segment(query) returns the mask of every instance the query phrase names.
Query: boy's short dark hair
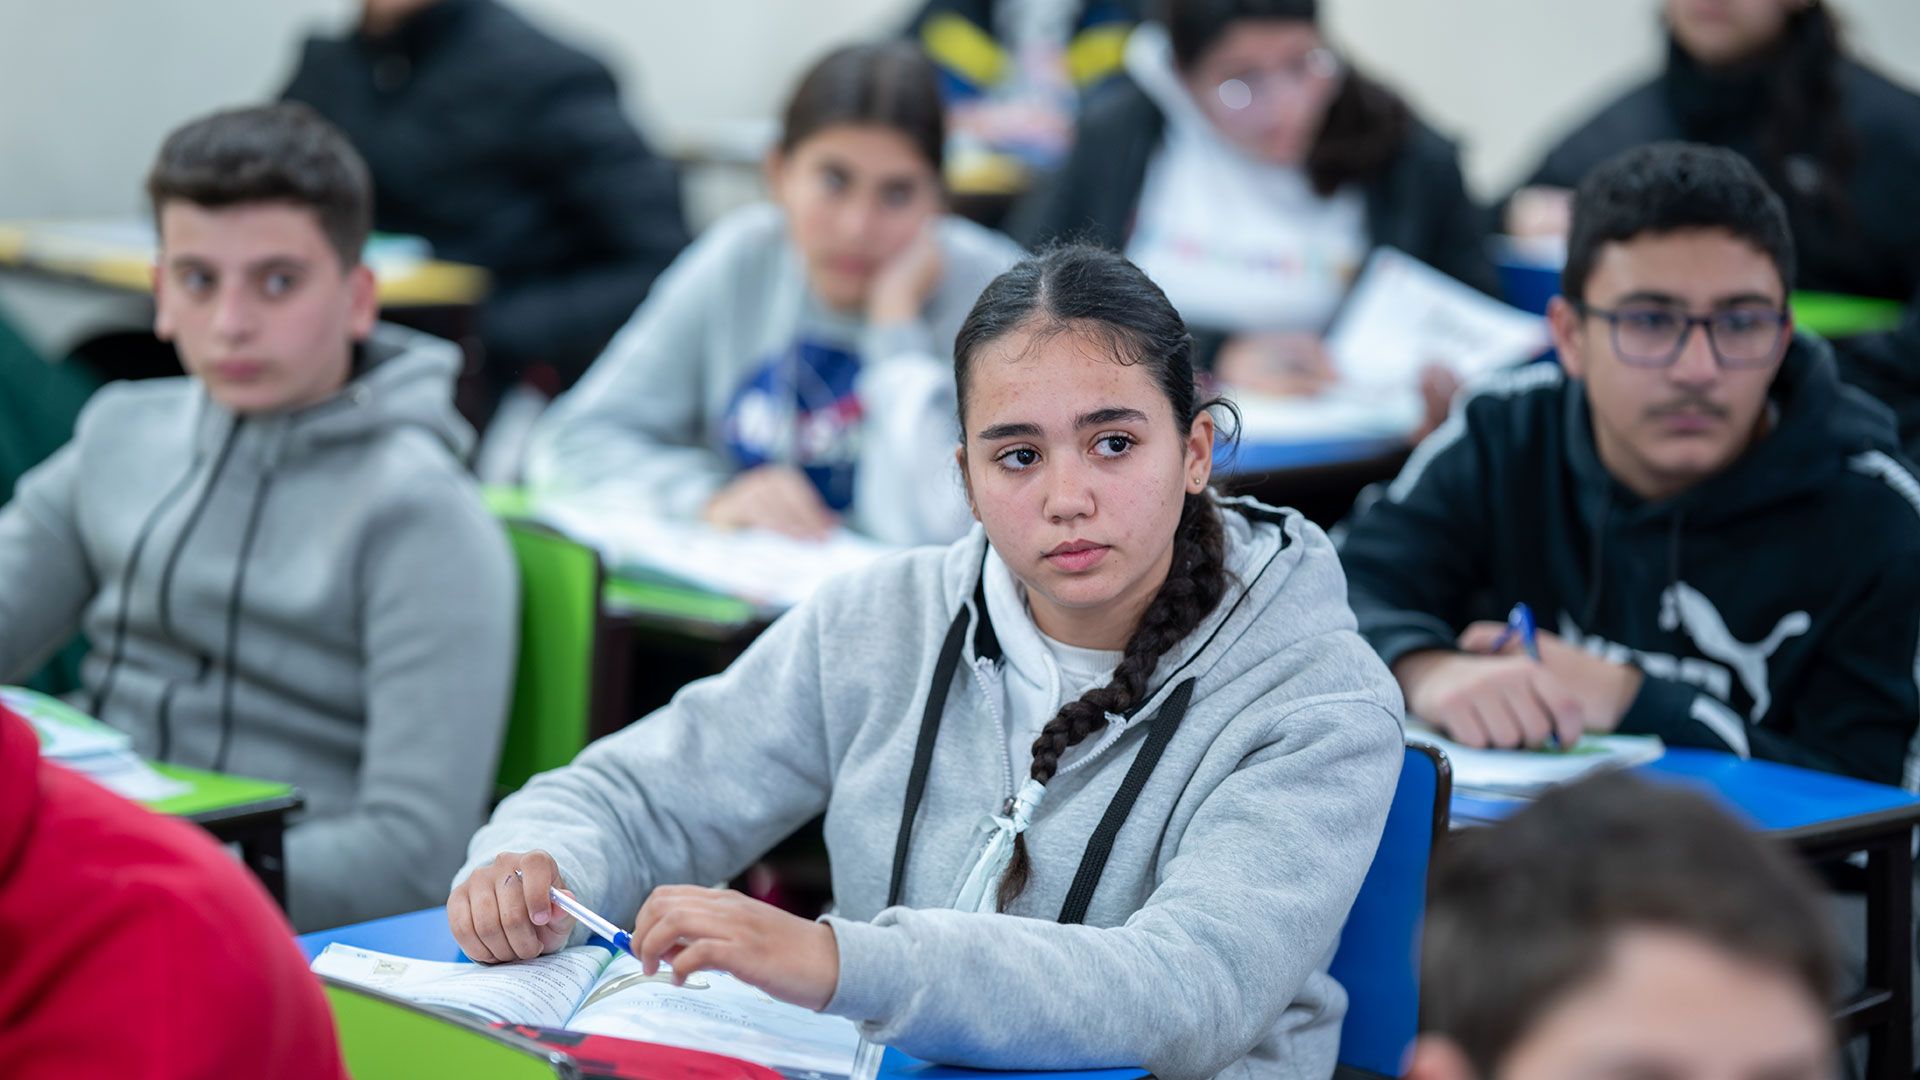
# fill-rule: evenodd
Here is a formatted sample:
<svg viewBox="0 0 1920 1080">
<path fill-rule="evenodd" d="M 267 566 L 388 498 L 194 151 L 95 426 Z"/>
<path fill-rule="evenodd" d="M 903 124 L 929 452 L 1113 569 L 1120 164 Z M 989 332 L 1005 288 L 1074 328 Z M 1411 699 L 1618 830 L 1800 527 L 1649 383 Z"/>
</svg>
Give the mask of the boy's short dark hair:
<svg viewBox="0 0 1920 1080">
<path fill-rule="evenodd" d="M 372 224 L 372 185 L 365 161 L 340 131 L 305 104 L 286 102 L 221 111 L 193 121 L 173 131 L 162 144 L 146 183 L 157 223 L 165 202 L 178 199 L 212 209 L 259 202 L 288 202 L 311 209 L 344 268 L 357 265 Z"/>
<path fill-rule="evenodd" d="M 1794 288 L 1795 249 L 1784 206 L 1756 169 L 1739 154 L 1723 148 L 1669 141 L 1643 145 L 1611 157 L 1588 173 L 1576 190 L 1561 293 L 1570 301 L 1583 301 L 1586 284 L 1601 247 L 1646 234 L 1697 228 L 1723 228 L 1769 256 L 1787 293 Z"/>
<path fill-rule="evenodd" d="M 1695 937 L 1730 954 L 1787 974 L 1822 1008 L 1835 997 L 1836 963 L 1819 894 L 1810 873 L 1791 855 L 1738 823 L 1700 794 L 1615 773 L 1550 791 L 1500 824 L 1455 832 L 1437 853 L 1422 947 L 1421 1030 L 1454 1041 L 1482 1076 L 1497 1075 L 1506 1056 L 1550 1008 L 1603 969 L 1609 948 L 1623 931 L 1654 927 Z"/>
</svg>

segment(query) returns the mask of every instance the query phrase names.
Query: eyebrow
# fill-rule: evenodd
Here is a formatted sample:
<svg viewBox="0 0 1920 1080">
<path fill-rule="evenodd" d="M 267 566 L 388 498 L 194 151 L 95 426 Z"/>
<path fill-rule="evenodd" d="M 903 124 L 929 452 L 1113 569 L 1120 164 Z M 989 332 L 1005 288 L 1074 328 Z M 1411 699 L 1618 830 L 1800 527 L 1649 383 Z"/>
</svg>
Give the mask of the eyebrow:
<svg viewBox="0 0 1920 1080">
<path fill-rule="evenodd" d="M 242 268 L 242 274 L 256 274 L 278 270 L 290 270 L 303 271 L 309 268 L 310 260 L 290 255 L 275 255 L 255 261 Z M 168 266 L 176 268 L 218 269 L 214 261 L 196 254 L 188 253 L 168 257 Z"/>
<path fill-rule="evenodd" d="M 1616 307 L 1631 303 L 1651 303 L 1685 309 L 1689 306 L 1683 298 L 1663 292 L 1643 290 L 1629 293 L 1614 302 Z M 1777 298 L 1762 293 L 1750 291 L 1716 298 L 1712 301 L 1710 307 L 1716 309 L 1759 303 L 1777 307 L 1782 303 Z"/>
<path fill-rule="evenodd" d="M 1118 423 L 1144 423 L 1149 419 L 1142 411 L 1128 407 L 1107 407 L 1084 413 L 1075 419 L 1075 430 Z M 1043 434 L 1040 426 L 1030 422 L 1014 422 L 990 426 L 978 432 L 975 437 L 982 441 L 994 441 L 1010 438 L 1037 438 Z"/>
</svg>

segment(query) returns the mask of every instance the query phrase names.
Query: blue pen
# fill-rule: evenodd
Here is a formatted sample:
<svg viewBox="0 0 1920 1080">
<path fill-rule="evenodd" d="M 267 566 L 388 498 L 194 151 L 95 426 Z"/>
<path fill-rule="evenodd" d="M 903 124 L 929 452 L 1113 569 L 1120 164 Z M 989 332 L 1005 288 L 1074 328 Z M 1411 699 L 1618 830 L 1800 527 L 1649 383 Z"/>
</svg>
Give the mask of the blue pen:
<svg viewBox="0 0 1920 1080">
<path fill-rule="evenodd" d="M 1536 623 L 1530 607 L 1524 602 L 1519 602 L 1512 607 L 1507 617 L 1506 627 L 1493 643 L 1490 651 L 1497 653 L 1505 647 L 1508 642 L 1518 637 L 1528 657 L 1537 663 L 1540 659 L 1537 642 Z"/>
<path fill-rule="evenodd" d="M 1498 653 L 1511 641 L 1518 638 L 1526 654 L 1535 663 L 1541 662 L 1537 641 L 1537 625 L 1530 607 L 1524 602 L 1518 602 L 1510 610 L 1505 628 L 1491 646 L 1491 652 Z M 1547 737 L 1546 746 L 1550 749 L 1561 749 L 1557 734 L 1550 729 Z"/>
<path fill-rule="evenodd" d="M 632 953 L 632 938 L 627 931 L 621 930 L 577 900 L 555 888 L 550 887 L 550 898 L 552 902 L 570 914 L 595 934 L 608 941 L 621 951 Z"/>
</svg>

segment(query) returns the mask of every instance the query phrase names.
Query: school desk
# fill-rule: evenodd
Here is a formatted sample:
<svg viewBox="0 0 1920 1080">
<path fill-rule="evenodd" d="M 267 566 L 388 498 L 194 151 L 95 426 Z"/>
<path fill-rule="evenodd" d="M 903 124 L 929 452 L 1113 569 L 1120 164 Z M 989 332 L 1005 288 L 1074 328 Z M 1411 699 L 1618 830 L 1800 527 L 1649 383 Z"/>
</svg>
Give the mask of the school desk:
<svg viewBox="0 0 1920 1080">
<path fill-rule="evenodd" d="M 1920 819 L 1920 798 L 1901 789 L 1769 761 L 1742 759 L 1727 753 L 1676 747 L 1637 771 L 1648 778 L 1693 788 L 1715 797 L 1755 827 L 1795 847 L 1809 863 L 1820 864 L 1865 855 L 1867 987 L 1843 1004 L 1836 1016 L 1850 1034 L 1865 1034 L 1869 1041 L 1869 1077 L 1911 1077 L 1913 1063 L 1911 958 L 1913 954 L 1913 836 Z M 1457 787 L 1450 803 L 1456 824 L 1487 823 L 1511 814 L 1522 801 L 1464 794 Z"/>
<path fill-rule="evenodd" d="M 255 874 L 284 911 L 287 902 L 283 842 L 287 817 L 304 805 L 302 796 L 292 784 L 235 776 L 155 762 L 151 767 L 166 777 L 191 785 L 190 790 L 159 800 L 144 802 L 147 808 L 195 822 L 221 842 L 237 844 L 246 865 Z"/>
<path fill-rule="evenodd" d="M 299 936 L 298 941 L 310 962 L 330 944 L 339 943 L 400 956 L 445 961 L 464 959 L 448 927 L 444 908 L 434 908 Z M 1147 1075 L 1142 1069 L 1110 1069 L 1038 1072 L 988 1071 L 931 1065 L 889 1048 L 881 1067 L 879 1077 L 905 1080 L 1131 1080 Z"/>
</svg>

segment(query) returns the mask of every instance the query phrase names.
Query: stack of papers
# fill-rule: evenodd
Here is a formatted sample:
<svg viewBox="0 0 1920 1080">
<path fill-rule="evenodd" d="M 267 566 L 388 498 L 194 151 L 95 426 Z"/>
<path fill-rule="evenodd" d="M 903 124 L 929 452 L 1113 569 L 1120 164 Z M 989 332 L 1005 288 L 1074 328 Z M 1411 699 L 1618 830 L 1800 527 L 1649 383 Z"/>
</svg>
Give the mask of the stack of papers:
<svg viewBox="0 0 1920 1080">
<path fill-rule="evenodd" d="M 1445 738 L 1429 727 L 1410 718 L 1406 733 L 1411 740 L 1436 746 L 1445 753 L 1451 765 L 1453 786 L 1457 791 L 1500 796 L 1531 796 L 1555 784 L 1567 783 L 1598 771 L 1632 767 L 1658 760 L 1664 753 L 1664 745 L 1657 736 L 1587 734 L 1566 750 L 1524 750 L 1474 749 Z"/>
<path fill-rule="evenodd" d="M 1398 250 L 1384 246 L 1374 250 L 1324 341 L 1340 383 L 1315 396 L 1278 398 L 1235 392 L 1233 396 L 1242 413 L 1244 438 L 1257 442 L 1284 442 L 1346 437 L 1406 436 L 1417 428 L 1426 413 L 1418 385 L 1421 371 L 1432 363 L 1447 366 L 1465 383 L 1494 370 L 1527 362 L 1546 350 L 1551 343 L 1544 318 L 1495 300 Z"/>
<path fill-rule="evenodd" d="M 821 542 L 798 540 L 765 530 L 724 531 L 697 522 L 671 521 L 630 512 L 617 512 L 585 500 L 545 499 L 537 506 L 536 518 L 574 539 L 597 549 L 608 567 L 624 577 L 663 580 L 742 599 L 768 611 L 783 611 L 810 597 L 827 579 L 864 566 L 897 549 L 842 529 Z"/>
<path fill-rule="evenodd" d="M 19 687 L 0 687 L 0 704 L 27 720 L 39 737 L 41 756 L 86 776 L 123 797 L 141 801 L 153 801 L 190 791 L 189 785 L 162 775 L 133 753 L 129 736 L 84 714 L 53 697 Z"/>
</svg>

